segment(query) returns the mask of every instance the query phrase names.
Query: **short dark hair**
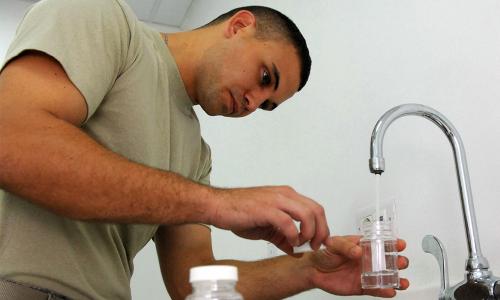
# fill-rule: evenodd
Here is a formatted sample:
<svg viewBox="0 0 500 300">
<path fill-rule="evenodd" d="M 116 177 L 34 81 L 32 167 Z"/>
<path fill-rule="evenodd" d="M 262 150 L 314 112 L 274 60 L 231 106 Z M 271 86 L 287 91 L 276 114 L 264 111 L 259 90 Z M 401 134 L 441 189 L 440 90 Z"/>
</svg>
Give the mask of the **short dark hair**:
<svg viewBox="0 0 500 300">
<path fill-rule="evenodd" d="M 255 15 L 257 21 L 256 28 L 256 38 L 267 40 L 274 39 L 284 39 L 291 43 L 297 51 L 300 59 L 301 67 L 300 82 L 298 90 L 300 91 L 305 85 L 310 75 L 311 63 L 312 63 L 306 41 L 298 28 L 293 21 L 279 11 L 268 7 L 260 6 L 246 6 L 233 9 L 221 15 L 202 27 L 206 27 L 224 22 L 238 12 L 238 11 L 245 10 L 249 11 Z"/>
</svg>

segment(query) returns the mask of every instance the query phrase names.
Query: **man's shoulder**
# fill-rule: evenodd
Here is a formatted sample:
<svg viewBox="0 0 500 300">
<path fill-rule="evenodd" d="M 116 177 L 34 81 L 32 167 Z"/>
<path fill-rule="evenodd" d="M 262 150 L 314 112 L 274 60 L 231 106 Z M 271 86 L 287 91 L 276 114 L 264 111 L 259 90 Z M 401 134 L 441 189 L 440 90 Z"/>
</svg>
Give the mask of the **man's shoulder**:
<svg viewBox="0 0 500 300">
<path fill-rule="evenodd" d="M 137 19 L 133 11 L 125 1 L 119 0 L 45 0 L 37 3 L 32 7 L 31 11 L 43 11 L 55 13 L 62 18 L 73 18 L 75 21 L 83 18 L 88 20 L 92 19 L 96 19 L 117 21 L 116 18 L 125 16 L 128 19 Z"/>
</svg>

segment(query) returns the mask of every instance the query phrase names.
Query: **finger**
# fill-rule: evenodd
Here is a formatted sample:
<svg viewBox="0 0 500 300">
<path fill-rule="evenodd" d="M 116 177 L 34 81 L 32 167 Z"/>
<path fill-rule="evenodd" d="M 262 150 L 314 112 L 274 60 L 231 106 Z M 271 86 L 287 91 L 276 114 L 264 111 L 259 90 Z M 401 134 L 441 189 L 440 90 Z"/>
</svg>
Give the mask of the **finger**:
<svg viewBox="0 0 500 300">
<path fill-rule="evenodd" d="M 282 187 L 280 190 L 281 195 L 283 196 L 278 203 L 281 210 L 286 213 L 295 220 L 300 222 L 300 226 L 299 245 L 311 240 L 314 236 L 316 231 L 316 220 L 312 208 L 314 204 L 312 200 L 308 200 L 307 198 L 302 196 L 289 187 Z"/>
<path fill-rule="evenodd" d="M 395 296 L 396 295 L 396 291 L 395 290 L 391 288 L 386 288 L 388 289 L 367 289 L 363 290 L 363 294 L 368 295 L 375 296 L 373 297 L 391 298 Z"/>
<path fill-rule="evenodd" d="M 277 248 L 281 250 L 288 255 L 290 255 L 294 256 L 294 252 L 293 248 L 288 241 L 285 236 L 282 236 L 282 238 L 273 243 Z"/>
<path fill-rule="evenodd" d="M 279 210 L 277 210 L 272 218 L 270 218 L 271 223 L 276 229 L 278 231 L 286 238 L 291 247 L 299 245 L 299 233 L 294 223 L 292 218 L 287 214 Z"/>
<path fill-rule="evenodd" d="M 398 252 L 402 252 L 406 247 L 406 242 L 404 241 L 406 240 L 398 239 L 396 245 L 397 250 Z"/>
<path fill-rule="evenodd" d="M 396 289 L 401 290 L 406 290 L 408 288 L 410 284 L 408 279 L 404 278 L 400 278 L 400 283 L 398 288 Z"/>
<path fill-rule="evenodd" d="M 399 287 L 395 289 L 367 289 L 363 290 L 363 294 L 369 295 L 377 297 L 390 298 L 394 297 L 396 294 L 396 289 L 399 290 L 406 290 L 409 286 L 409 281 L 405 278 L 401 278 L 400 280 Z"/>
<path fill-rule="evenodd" d="M 316 221 L 313 214 L 312 215 L 312 211 L 310 215 L 306 214 L 306 217 L 308 221 L 306 222 L 301 221 L 300 223 L 299 244 L 301 245 L 309 241 L 314 237 L 316 229 Z"/>
<path fill-rule="evenodd" d="M 361 257 L 361 247 L 355 242 L 347 238 L 339 236 L 335 236 L 327 239 L 325 243 L 328 251 L 334 254 L 339 254 L 348 257 L 352 259 L 356 259 Z"/>
<path fill-rule="evenodd" d="M 344 235 L 343 237 L 348 240 L 355 244 L 359 245 L 360 241 L 360 239 L 363 237 L 360 235 Z"/>
<path fill-rule="evenodd" d="M 325 211 L 323 207 L 319 205 L 318 204 L 316 210 L 315 208 L 316 226 L 316 230 L 315 235 L 311 241 L 310 244 L 312 249 L 317 250 L 320 248 L 321 244 L 323 244 L 330 235 L 330 231 L 327 222 Z"/>
<path fill-rule="evenodd" d="M 409 265 L 409 261 L 407 257 L 403 256 L 398 256 L 398 262 L 397 260 L 398 269 L 406 269 Z"/>
<path fill-rule="evenodd" d="M 329 235 L 329 231 L 324 210 L 323 207 L 313 200 L 298 193 L 288 186 L 284 190 L 286 196 L 295 201 L 286 200 L 288 205 L 291 202 L 296 205 L 291 205 L 285 208 L 285 211 L 289 213 L 294 219 L 301 222 L 300 227 L 300 245 L 310 240 L 311 248 L 317 250 Z"/>
<path fill-rule="evenodd" d="M 284 196 L 283 200 L 287 203 L 282 203 L 284 211 L 290 214 L 291 217 L 300 222 L 300 229 L 299 242 L 301 245 L 306 242 L 310 241 L 311 248 L 315 250 L 319 249 L 324 240 L 329 236 L 330 232 L 327 224 L 326 217 L 323 207 L 313 200 L 306 197 L 298 193 L 290 187 L 281 187 Z"/>
</svg>

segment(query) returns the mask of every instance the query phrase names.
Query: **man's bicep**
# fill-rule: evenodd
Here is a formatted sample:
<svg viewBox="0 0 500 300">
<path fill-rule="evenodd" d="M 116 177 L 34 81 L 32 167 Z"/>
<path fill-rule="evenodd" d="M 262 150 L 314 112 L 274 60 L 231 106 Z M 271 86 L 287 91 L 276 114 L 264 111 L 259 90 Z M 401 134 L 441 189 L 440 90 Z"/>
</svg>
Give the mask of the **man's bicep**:
<svg viewBox="0 0 500 300">
<path fill-rule="evenodd" d="M 172 299 L 184 299 L 190 291 L 189 278 L 189 269 L 194 266 L 210 264 L 214 262 L 211 239 L 211 232 L 208 227 L 200 224 L 184 224 L 186 225 L 166 226 L 160 226 L 155 237 L 155 241 L 161 269 L 163 278 L 168 291 Z"/>
<path fill-rule="evenodd" d="M 79 126 L 85 121 L 87 113 L 87 106 L 84 98 L 80 92 L 69 79 L 61 65 L 53 58 L 41 52 L 35 51 L 25 51 L 22 54 L 10 61 L 0 74 L 0 109 L 4 117 L 9 117 L 9 114 L 36 112 L 45 112 L 53 115 L 58 118 L 73 124 Z"/>
</svg>

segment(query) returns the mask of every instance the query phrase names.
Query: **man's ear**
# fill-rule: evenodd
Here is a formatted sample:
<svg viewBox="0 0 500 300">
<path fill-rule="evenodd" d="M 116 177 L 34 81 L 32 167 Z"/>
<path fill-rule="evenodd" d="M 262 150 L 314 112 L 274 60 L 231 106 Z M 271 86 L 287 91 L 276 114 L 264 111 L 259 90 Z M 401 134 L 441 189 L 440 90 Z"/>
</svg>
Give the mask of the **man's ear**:
<svg viewBox="0 0 500 300">
<path fill-rule="evenodd" d="M 255 28 L 256 23 L 256 19 L 253 13 L 249 11 L 245 10 L 240 10 L 233 15 L 228 21 L 224 33 L 225 37 L 231 37 L 237 34 L 240 30 L 244 29 Z"/>
</svg>

